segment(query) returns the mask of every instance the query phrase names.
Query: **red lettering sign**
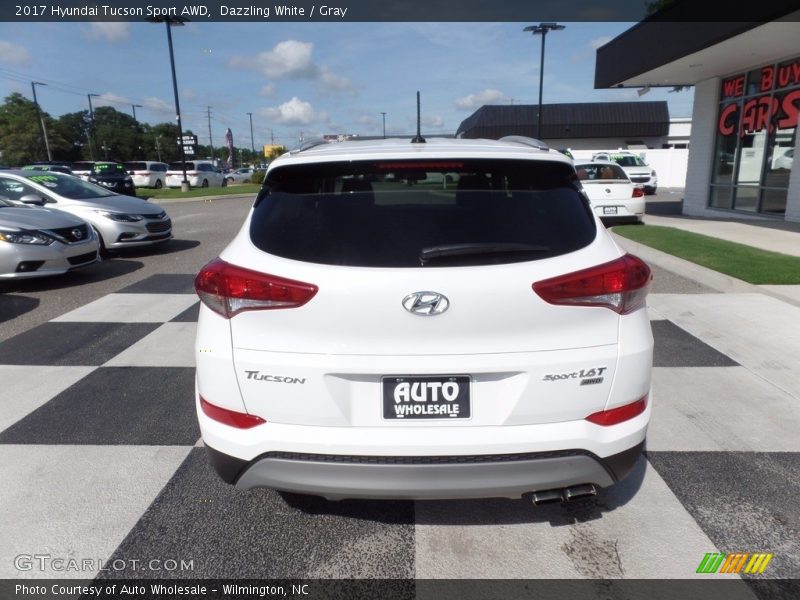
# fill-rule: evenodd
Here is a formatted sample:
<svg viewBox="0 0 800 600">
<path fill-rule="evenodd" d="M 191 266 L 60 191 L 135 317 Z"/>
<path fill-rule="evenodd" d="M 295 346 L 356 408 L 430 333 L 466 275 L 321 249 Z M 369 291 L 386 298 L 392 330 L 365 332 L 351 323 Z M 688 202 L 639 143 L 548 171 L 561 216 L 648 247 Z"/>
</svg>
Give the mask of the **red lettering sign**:
<svg viewBox="0 0 800 600">
<path fill-rule="evenodd" d="M 800 90 L 795 90 L 784 95 L 781 102 L 781 108 L 785 117 L 778 120 L 778 127 L 781 129 L 789 129 L 798 126 L 798 116 L 800 113 Z"/>
<path fill-rule="evenodd" d="M 738 103 L 730 103 L 721 110 L 718 125 L 718 130 L 721 135 L 725 136 L 732 135 L 735 130 L 737 119 Z"/>
<path fill-rule="evenodd" d="M 725 97 L 731 97 L 740 96 L 743 94 L 744 84 L 744 75 L 739 77 L 730 79 L 723 81 L 723 93 Z"/>
<path fill-rule="evenodd" d="M 767 67 L 762 68 L 761 73 L 760 91 L 765 92 L 771 90 L 773 85 L 774 77 L 774 69 L 771 65 Z"/>
</svg>

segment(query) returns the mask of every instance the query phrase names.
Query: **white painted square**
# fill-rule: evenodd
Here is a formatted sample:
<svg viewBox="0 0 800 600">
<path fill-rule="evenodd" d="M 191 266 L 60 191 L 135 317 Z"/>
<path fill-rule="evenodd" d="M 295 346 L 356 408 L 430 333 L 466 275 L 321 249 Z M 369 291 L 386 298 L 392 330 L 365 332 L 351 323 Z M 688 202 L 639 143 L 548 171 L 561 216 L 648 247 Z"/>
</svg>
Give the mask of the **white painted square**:
<svg viewBox="0 0 800 600">
<path fill-rule="evenodd" d="M 177 322 L 173 323 L 165 323 L 157 329 L 135 343 L 103 365 L 109 367 L 131 366 L 136 367 L 195 367 L 194 346 L 197 324 L 193 322 Z"/>
<path fill-rule="evenodd" d="M 76 578 L 90 579 L 97 575 L 99 568 L 86 571 L 57 571 L 51 567 L 47 569 L 17 570 L 13 559 L 19 555 L 47 554 L 52 558 L 71 559 L 99 559 L 107 561 L 189 453 L 192 447 L 0 445 L 0 508 L 0 578 Z M 178 557 L 150 557 L 165 559 Z"/>
<path fill-rule="evenodd" d="M 800 413 L 797 399 L 742 367 L 671 367 L 653 369 L 653 413 L 647 434 L 647 448 L 654 451 L 741 451 L 764 452 L 800 452 Z"/>
<path fill-rule="evenodd" d="M 161 323 L 169 321 L 183 312 L 197 302 L 197 296 L 193 294 L 137 294 L 120 293 L 107 295 L 80 308 L 74 310 L 53 320 L 53 322 L 105 322 L 128 323 Z"/>
<path fill-rule="evenodd" d="M 415 532 L 416 548 L 415 573 L 417 578 L 565 578 L 692 578 L 705 553 L 718 551 L 654 468 L 642 457 L 635 470 L 627 479 L 606 491 L 597 500 L 595 509 L 584 509 L 579 502 L 535 507 L 519 502 L 494 500 L 443 502 L 420 501 L 415 504 L 416 525 Z"/>
<path fill-rule="evenodd" d="M 0 365 L 0 425 L 1 432 L 43 405 L 93 371 L 97 367 L 75 366 L 32 366 Z"/>
</svg>

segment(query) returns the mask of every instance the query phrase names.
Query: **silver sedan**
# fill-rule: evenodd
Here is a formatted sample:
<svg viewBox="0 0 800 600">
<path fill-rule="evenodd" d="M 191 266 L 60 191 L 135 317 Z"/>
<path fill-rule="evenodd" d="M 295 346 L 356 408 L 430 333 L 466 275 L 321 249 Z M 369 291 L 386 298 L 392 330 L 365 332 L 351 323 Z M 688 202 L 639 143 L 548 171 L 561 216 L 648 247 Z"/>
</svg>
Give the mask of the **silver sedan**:
<svg viewBox="0 0 800 600">
<path fill-rule="evenodd" d="M 99 240 L 90 225 L 74 216 L 60 211 L 41 208 L 17 207 L 0 199 L 0 280 L 54 275 L 91 265 L 99 260 Z"/>
<path fill-rule="evenodd" d="M 172 223 L 164 209 L 157 205 L 138 198 L 116 194 L 101 187 L 72 176 L 52 172 L 22 171 L 0 171 L 0 197 L 16 204 L 34 204 L 62 210 L 88 222 L 99 235 L 103 250 L 120 250 L 125 248 L 145 246 L 168 241 L 172 236 Z"/>
</svg>

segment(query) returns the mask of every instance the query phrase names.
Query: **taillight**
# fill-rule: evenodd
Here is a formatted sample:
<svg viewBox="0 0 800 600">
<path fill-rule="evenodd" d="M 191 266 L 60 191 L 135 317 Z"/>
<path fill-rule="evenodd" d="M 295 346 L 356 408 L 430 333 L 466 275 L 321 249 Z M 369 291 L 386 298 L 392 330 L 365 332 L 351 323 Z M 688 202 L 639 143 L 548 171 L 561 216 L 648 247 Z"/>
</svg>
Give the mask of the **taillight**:
<svg viewBox="0 0 800 600">
<path fill-rule="evenodd" d="M 211 309 L 224 317 L 229 319 L 241 312 L 249 310 L 284 309 L 302 306 L 314 297 L 318 290 L 317 286 L 255 271 L 236 266 L 217 258 L 206 265 L 195 278 L 195 289 L 202 302 Z"/>
<path fill-rule="evenodd" d="M 642 188 L 638 187 L 634 187 L 632 195 L 633 198 L 643 197 L 644 196 L 644 192 Z"/>
<path fill-rule="evenodd" d="M 597 412 L 585 417 L 585 419 L 595 424 L 603 426 L 610 426 L 618 424 L 631 419 L 643 413 L 647 405 L 648 397 L 646 394 L 644 397 L 632 403 L 611 409 Z"/>
<path fill-rule="evenodd" d="M 203 411 L 209 418 L 229 426 L 241 429 L 248 429 L 267 422 L 260 417 L 246 413 L 239 412 L 220 407 L 210 403 L 200 395 L 200 404 Z"/>
<path fill-rule="evenodd" d="M 534 283 L 531 287 L 540 297 L 549 303 L 557 305 L 598 306 L 608 308 L 620 314 L 627 314 L 643 306 L 652 280 L 651 270 L 642 260 L 630 254 L 626 254 L 616 260 L 583 270 Z"/>
</svg>

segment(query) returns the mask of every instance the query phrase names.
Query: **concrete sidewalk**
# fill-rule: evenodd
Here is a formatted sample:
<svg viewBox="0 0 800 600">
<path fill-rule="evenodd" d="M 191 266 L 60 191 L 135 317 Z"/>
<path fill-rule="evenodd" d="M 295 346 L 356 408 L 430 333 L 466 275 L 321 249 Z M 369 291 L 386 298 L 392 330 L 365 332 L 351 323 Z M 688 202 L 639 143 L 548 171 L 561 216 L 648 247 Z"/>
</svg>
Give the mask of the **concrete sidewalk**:
<svg viewBox="0 0 800 600">
<path fill-rule="evenodd" d="M 738 221 L 702 219 L 695 219 L 687 217 L 671 217 L 647 214 L 644 220 L 646 224 L 671 227 L 772 251 L 800 257 L 800 223 L 796 231 L 773 227 L 774 221 L 755 221 L 751 224 Z"/>
<path fill-rule="evenodd" d="M 769 220 L 755 220 L 751 222 L 729 219 L 711 219 L 645 214 L 645 224 L 671 227 L 771 251 L 800 257 L 800 224 L 788 223 Z M 615 235 L 615 239 L 620 246 L 653 264 L 721 292 L 730 293 L 762 293 L 800 308 L 800 285 L 754 285 L 649 247 Z"/>
</svg>

